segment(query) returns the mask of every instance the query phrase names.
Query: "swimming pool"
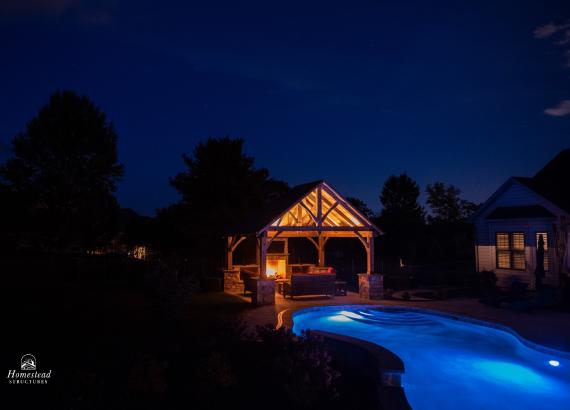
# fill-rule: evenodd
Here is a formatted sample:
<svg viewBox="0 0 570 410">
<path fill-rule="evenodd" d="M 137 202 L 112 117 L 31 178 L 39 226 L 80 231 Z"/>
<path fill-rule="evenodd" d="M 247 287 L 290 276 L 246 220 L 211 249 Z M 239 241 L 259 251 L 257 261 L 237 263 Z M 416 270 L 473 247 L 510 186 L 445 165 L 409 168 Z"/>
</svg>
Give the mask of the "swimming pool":
<svg viewBox="0 0 570 410">
<path fill-rule="evenodd" d="M 349 336 L 369 341 L 387 348 L 400 357 L 405 365 L 403 384 L 407 399 L 414 410 L 441 409 L 467 410 L 472 409 L 524 409 L 541 410 L 570 408 L 570 361 L 567 354 L 543 349 L 539 351 L 526 345 L 514 335 L 502 330 L 418 309 L 396 308 L 381 308 L 366 306 L 330 306 L 297 311 L 293 317 L 293 332 L 298 333 L 304 329 L 320 330 Z"/>
</svg>

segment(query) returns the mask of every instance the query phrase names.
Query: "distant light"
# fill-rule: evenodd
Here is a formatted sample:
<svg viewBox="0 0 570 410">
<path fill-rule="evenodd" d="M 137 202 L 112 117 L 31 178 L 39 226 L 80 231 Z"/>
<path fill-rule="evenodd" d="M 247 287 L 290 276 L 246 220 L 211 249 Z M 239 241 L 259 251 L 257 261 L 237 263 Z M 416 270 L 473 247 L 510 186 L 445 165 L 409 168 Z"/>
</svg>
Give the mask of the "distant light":
<svg viewBox="0 0 570 410">
<path fill-rule="evenodd" d="M 549 364 L 554 367 L 558 367 L 560 364 L 560 362 L 556 360 L 549 360 Z"/>
</svg>

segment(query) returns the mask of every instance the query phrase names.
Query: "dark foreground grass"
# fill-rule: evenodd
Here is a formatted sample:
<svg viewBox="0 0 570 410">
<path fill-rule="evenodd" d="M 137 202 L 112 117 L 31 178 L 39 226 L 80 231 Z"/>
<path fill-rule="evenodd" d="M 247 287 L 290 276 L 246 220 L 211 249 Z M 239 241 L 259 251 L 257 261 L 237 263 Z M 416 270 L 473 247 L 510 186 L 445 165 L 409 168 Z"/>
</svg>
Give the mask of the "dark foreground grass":
<svg viewBox="0 0 570 410">
<path fill-rule="evenodd" d="M 309 341 L 304 348 L 297 348 L 289 335 L 271 336 L 261 345 L 240 320 L 241 313 L 253 307 L 241 299 L 222 293 L 204 293 L 180 290 L 187 285 L 169 280 L 138 281 L 52 280 L 42 277 L 14 280 L 2 288 L 3 336 L 5 344 L 2 361 L 2 370 L 19 369 L 20 358 L 25 352 L 36 355 L 39 371 L 53 371 L 47 385 L 8 385 L 4 403 L 31 403 L 57 409 L 194 409 L 264 407 L 279 408 L 367 408 L 376 407 L 373 383 L 353 369 L 341 369 L 333 356 L 326 364 L 326 348 Z"/>
</svg>

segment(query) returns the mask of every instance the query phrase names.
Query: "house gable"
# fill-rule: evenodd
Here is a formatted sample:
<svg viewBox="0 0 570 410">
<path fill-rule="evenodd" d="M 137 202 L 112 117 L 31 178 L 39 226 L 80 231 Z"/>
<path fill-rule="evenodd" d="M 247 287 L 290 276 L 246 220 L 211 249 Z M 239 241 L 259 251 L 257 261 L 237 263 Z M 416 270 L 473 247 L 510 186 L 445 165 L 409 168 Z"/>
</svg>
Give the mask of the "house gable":
<svg viewBox="0 0 570 410">
<path fill-rule="evenodd" d="M 527 206 L 540 206 L 546 209 L 552 214 L 556 216 L 563 215 L 568 215 L 565 211 L 524 184 L 520 182 L 520 178 L 510 178 L 492 195 L 469 220 L 476 225 L 483 220 L 497 208 L 502 207 Z"/>
</svg>

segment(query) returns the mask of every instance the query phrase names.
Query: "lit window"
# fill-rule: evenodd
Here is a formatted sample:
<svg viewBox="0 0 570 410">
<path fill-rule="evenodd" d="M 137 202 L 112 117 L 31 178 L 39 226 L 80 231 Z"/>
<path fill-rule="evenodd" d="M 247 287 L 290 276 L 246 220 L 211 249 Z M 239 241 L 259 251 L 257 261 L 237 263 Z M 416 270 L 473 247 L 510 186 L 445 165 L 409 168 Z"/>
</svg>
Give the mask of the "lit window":
<svg viewBox="0 0 570 410">
<path fill-rule="evenodd" d="M 525 235 L 521 232 L 508 233 L 504 232 L 500 232 L 496 234 L 496 256 L 497 268 L 504 269 L 508 269 L 525 270 Z"/>
<path fill-rule="evenodd" d="M 545 250 L 544 257 L 544 270 L 547 271 L 549 270 L 548 239 L 548 234 L 545 232 L 537 232 L 536 235 L 536 246 L 538 250 L 538 246 L 539 238 L 542 234 L 544 245 L 544 252 Z"/>
<path fill-rule="evenodd" d="M 512 238 L 512 249 L 519 250 L 524 250 L 524 233 L 513 233 L 511 234 Z"/>
<path fill-rule="evenodd" d="M 509 245 L 509 234 L 507 233 L 497 233 L 497 248 L 500 249 L 509 250 L 510 246 Z"/>
</svg>

